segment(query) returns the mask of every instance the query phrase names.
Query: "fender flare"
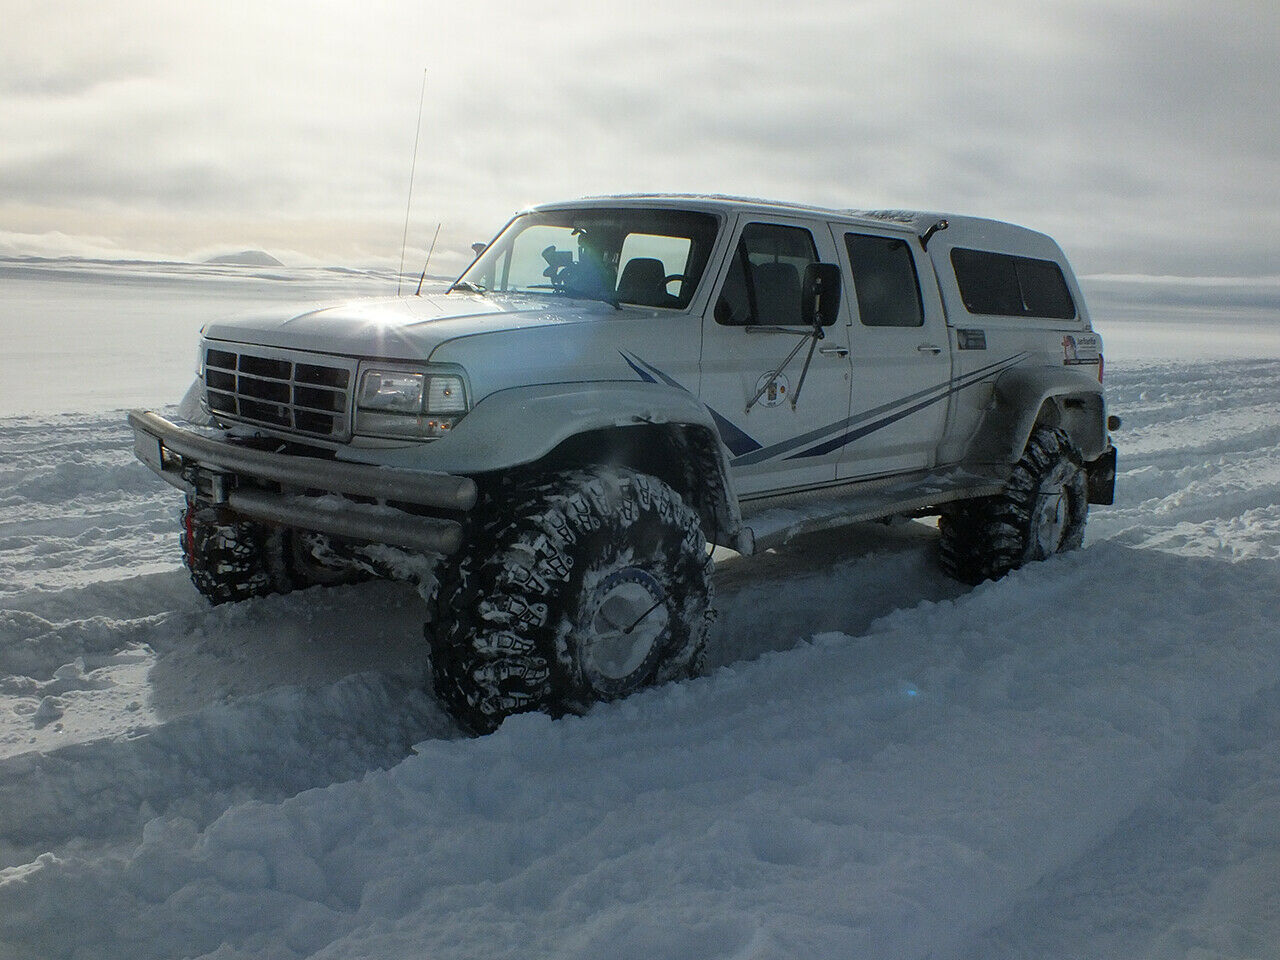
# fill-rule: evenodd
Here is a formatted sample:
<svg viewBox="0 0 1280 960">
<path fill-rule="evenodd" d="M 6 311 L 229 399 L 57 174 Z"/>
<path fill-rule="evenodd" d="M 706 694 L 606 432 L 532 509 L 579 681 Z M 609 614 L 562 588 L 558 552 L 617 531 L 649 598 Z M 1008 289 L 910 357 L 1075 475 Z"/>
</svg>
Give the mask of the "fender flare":
<svg viewBox="0 0 1280 960">
<path fill-rule="evenodd" d="M 714 443 L 726 525 L 734 535 L 740 525 L 740 510 L 729 467 L 729 456 L 710 411 L 692 393 L 663 384 L 637 381 L 600 381 L 515 387 L 491 393 L 474 406 L 445 437 L 432 441 L 375 449 L 348 448 L 340 452 L 342 458 L 411 469 L 438 471 L 458 475 L 475 475 L 495 472 L 536 462 L 573 437 L 593 431 L 649 425 L 667 425 L 705 430 Z"/>
<path fill-rule="evenodd" d="M 1085 460 L 1090 461 L 1104 454 L 1108 447 L 1105 406 L 1101 385 L 1094 376 L 1072 367 L 1015 368 L 1004 373 L 995 381 L 993 401 L 974 434 L 964 459 L 969 464 L 1009 466 L 1020 458 L 1032 431 L 1040 421 L 1066 429 Z"/>
</svg>

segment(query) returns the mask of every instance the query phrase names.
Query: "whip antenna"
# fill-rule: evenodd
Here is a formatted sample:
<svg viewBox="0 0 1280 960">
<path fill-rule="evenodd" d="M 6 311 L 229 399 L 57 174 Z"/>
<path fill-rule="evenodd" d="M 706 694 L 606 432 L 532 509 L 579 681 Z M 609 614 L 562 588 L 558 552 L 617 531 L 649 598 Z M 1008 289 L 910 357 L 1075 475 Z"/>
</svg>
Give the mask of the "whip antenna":
<svg viewBox="0 0 1280 960">
<path fill-rule="evenodd" d="M 415 296 L 420 296 L 421 290 L 430 260 L 432 254 L 442 226 L 442 222 L 438 222 L 437 228 L 427 254 L 417 287 L 415 292 Z"/>
<path fill-rule="evenodd" d="M 416 168 L 416 164 L 421 128 L 421 121 L 425 96 L 425 88 L 428 71 L 424 68 L 421 88 L 414 147 L 404 225 L 400 263 L 397 278 L 397 297 L 401 292 L 401 286 L 410 213 Z"/>
</svg>

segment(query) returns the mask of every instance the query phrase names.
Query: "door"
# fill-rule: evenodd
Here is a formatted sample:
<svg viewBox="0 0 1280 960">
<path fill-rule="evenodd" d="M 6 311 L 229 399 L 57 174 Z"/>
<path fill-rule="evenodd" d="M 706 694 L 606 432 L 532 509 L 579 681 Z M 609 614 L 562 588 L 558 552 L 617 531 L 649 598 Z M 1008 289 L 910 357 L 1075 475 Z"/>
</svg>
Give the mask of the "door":
<svg viewBox="0 0 1280 960">
<path fill-rule="evenodd" d="M 848 429 L 832 441 L 841 443 L 842 450 L 836 473 L 841 478 L 861 478 L 933 467 L 944 429 L 950 395 L 951 359 L 945 319 L 931 268 L 914 236 L 833 226 L 847 284 L 845 298 L 852 315 L 849 336 L 851 371 L 851 403 Z"/>
<path fill-rule="evenodd" d="M 814 344 L 810 328 L 801 323 L 801 286 L 806 266 L 812 262 L 839 263 L 832 232 L 820 221 L 741 215 L 735 226 L 731 258 L 723 265 L 703 327 L 700 397 L 714 415 L 730 453 L 735 482 L 740 496 L 834 482 L 840 449 L 814 449 L 830 431 L 847 419 L 849 410 L 849 348 L 846 312 Z M 814 348 L 806 371 L 805 364 L 811 344 Z"/>
</svg>

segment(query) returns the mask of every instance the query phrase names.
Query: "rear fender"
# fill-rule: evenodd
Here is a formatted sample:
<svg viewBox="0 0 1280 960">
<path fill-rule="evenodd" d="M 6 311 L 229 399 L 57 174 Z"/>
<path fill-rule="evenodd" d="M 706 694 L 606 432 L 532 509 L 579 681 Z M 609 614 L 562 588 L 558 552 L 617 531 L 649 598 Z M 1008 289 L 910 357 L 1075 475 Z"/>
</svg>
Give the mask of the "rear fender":
<svg viewBox="0 0 1280 960">
<path fill-rule="evenodd" d="M 1032 431 L 1038 424 L 1065 429 L 1086 461 L 1093 461 L 1108 450 L 1105 406 L 1100 385 L 1095 377 L 1072 367 L 1013 368 L 995 382 L 993 401 L 969 444 L 965 462 L 977 466 L 1008 466 L 1020 458 Z"/>
</svg>

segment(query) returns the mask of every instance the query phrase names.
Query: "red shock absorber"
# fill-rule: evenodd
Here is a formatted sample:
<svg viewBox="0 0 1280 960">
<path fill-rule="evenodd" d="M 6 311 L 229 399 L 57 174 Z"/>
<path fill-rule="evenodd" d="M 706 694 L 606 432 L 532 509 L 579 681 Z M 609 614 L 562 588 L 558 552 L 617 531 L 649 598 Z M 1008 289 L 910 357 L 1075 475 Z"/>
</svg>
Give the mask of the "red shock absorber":
<svg viewBox="0 0 1280 960">
<path fill-rule="evenodd" d="M 194 504 L 188 501 L 183 517 L 183 521 L 185 533 L 185 549 L 187 562 L 189 567 L 194 564 L 195 554 L 194 532 L 193 528 L 194 522 L 194 513 L 195 509 Z"/>
</svg>

